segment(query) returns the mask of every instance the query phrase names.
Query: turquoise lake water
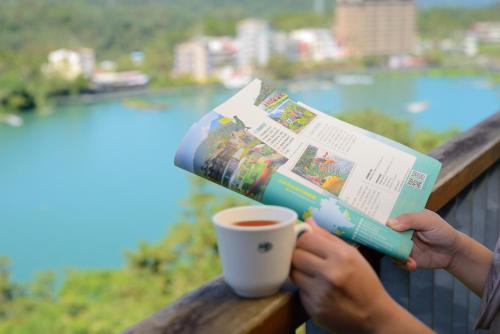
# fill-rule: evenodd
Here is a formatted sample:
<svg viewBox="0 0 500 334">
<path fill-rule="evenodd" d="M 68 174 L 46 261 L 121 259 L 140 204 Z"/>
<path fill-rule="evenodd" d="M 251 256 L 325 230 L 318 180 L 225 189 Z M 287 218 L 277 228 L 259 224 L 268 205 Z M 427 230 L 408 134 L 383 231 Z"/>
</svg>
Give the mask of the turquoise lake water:
<svg viewBox="0 0 500 334">
<path fill-rule="evenodd" d="M 186 197 L 189 185 L 187 173 L 175 168 L 172 162 L 176 147 L 191 124 L 212 108 L 230 96 L 234 91 L 212 88 L 174 90 L 166 93 L 140 97 L 169 105 L 165 112 L 144 112 L 123 105 L 123 97 L 90 104 L 78 104 L 59 106 L 49 115 L 26 115 L 23 127 L 13 128 L 0 124 L 0 255 L 8 255 L 13 260 L 12 271 L 15 280 L 27 281 L 36 271 L 44 269 L 61 270 L 65 268 L 114 268 L 124 264 L 123 251 L 134 249 L 140 240 L 159 241 L 180 211 L 179 201 Z M 372 107 L 396 116 L 409 119 L 419 128 L 446 129 L 452 127 L 467 129 L 500 109 L 500 88 L 488 86 L 481 78 L 448 78 L 401 76 L 402 77 L 376 79 L 373 85 L 361 86 L 289 85 L 291 96 L 331 115 L 343 111 Z M 406 110 L 406 104 L 417 101 L 427 101 L 428 109 L 414 115 Z"/>
</svg>

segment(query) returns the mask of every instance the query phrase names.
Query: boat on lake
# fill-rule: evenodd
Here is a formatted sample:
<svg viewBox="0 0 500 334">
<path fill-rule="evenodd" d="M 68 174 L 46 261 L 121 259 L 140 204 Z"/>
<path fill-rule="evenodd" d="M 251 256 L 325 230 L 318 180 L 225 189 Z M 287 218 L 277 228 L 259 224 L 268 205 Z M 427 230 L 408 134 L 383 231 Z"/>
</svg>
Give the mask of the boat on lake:
<svg viewBox="0 0 500 334">
<path fill-rule="evenodd" d="M 427 109 L 429 105 L 427 101 L 416 101 L 408 104 L 407 104 L 406 108 L 408 112 L 413 113 L 419 113 Z"/>
<path fill-rule="evenodd" d="M 243 87 L 251 81 L 252 77 L 251 71 L 247 70 L 240 69 L 238 70 L 231 67 L 224 68 L 219 74 L 219 78 L 225 88 L 230 89 L 238 89 Z"/>
<path fill-rule="evenodd" d="M 373 77 L 369 75 L 353 74 L 346 74 L 344 75 L 336 75 L 335 78 L 335 83 L 339 85 L 371 85 L 375 82 Z"/>
<path fill-rule="evenodd" d="M 250 76 L 240 75 L 236 75 L 234 76 L 221 78 L 221 80 L 225 88 L 230 89 L 238 89 L 243 87 L 251 81 L 251 77 Z"/>
<path fill-rule="evenodd" d="M 23 120 L 20 116 L 13 114 L 9 114 L 1 115 L 0 113 L 0 122 L 2 122 L 10 126 L 14 127 L 18 127 L 22 126 L 23 122 Z"/>
<path fill-rule="evenodd" d="M 288 86 L 286 91 L 293 92 L 291 93 L 296 92 L 313 89 L 322 90 L 330 90 L 334 87 L 334 83 L 333 81 L 325 80 L 316 81 L 310 80 L 303 80 L 305 81 L 301 81 L 291 82 Z"/>
<path fill-rule="evenodd" d="M 318 87 L 321 90 L 329 90 L 333 88 L 334 87 L 334 83 L 331 81 L 325 80 L 321 80 L 323 81 L 318 82 Z"/>
</svg>

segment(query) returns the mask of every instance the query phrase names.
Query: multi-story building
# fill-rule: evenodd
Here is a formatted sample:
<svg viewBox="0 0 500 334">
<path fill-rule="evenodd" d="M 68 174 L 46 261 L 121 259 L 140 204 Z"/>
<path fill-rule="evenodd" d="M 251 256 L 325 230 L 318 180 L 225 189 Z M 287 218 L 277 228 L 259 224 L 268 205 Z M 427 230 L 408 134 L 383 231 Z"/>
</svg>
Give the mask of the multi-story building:
<svg viewBox="0 0 500 334">
<path fill-rule="evenodd" d="M 338 42 L 345 47 L 348 53 L 355 56 L 372 56 L 406 54 L 411 53 L 414 49 L 416 37 L 416 9 L 414 0 L 337 0 L 336 11 L 336 21 L 333 29 Z"/>
<path fill-rule="evenodd" d="M 207 80 L 209 76 L 210 71 L 209 54 L 207 42 L 202 38 L 196 38 L 196 39 L 176 45 L 175 49 L 173 75 L 191 75 L 195 80 L 203 82 Z"/>
<path fill-rule="evenodd" d="M 237 26 L 237 38 L 239 46 L 238 59 L 238 65 L 243 66 L 266 66 L 269 60 L 271 52 L 271 28 L 269 23 L 263 20 L 250 18 L 239 22 Z"/>
<path fill-rule="evenodd" d="M 95 55 L 93 49 L 83 48 L 77 49 L 60 49 L 50 52 L 48 56 L 48 64 L 45 64 L 42 68 L 43 72 L 48 75 L 55 75 L 63 78 L 67 80 L 73 80 L 80 76 L 89 78 L 93 75 L 95 64 Z"/>
<path fill-rule="evenodd" d="M 94 72 L 95 66 L 95 53 L 93 49 L 85 48 L 80 48 L 75 50 L 77 53 L 79 57 L 82 75 L 88 78 L 92 76 Z"/>
<path fill-rule="evenodd" d="M 271 35 L 271 54 L 276 56 L 283 57 L 288 57 L 290 50 L 289 52 L 290 46 L 290 42 L 289 38 L 288 33 L 281 31 L 273 31 Z"/>
<path fill-rule="evenodd" d="M 322 28 L 306 28 L 292 31 L 289 36 L 290 40 L 289 56 L 292 60 L 313 63 L 342 58 L 342 51 L 338 46 L 330 30 Z"/>
<path fill-rule="evenodd" d="M 208 47 L 209 53 L 209 58 L 211 67 L 214 71 L 218 71 L 218 70 L 228 66 L 235 66 L 237 59 L 237 53 L 238 51 L 237 44 L 234 38 L 227 36 L 222 36 L 218 37 L 211 37 L 207 38 Z"/>
<path fill-rule="evenodd" d="M 216 72 L 225 67 L 233 65 L 236 61 L 237 50 L 235 41 L 230 37 L 225 36 L 219 37 L 212 37 L 200 36 L 190 41 L 179 44 L 175 47 L 174 64 L 173 74 L 178 75 L 191 75 L 196 81 L 204 82 L 210 77 L 216 74 Z"/>
</svg>

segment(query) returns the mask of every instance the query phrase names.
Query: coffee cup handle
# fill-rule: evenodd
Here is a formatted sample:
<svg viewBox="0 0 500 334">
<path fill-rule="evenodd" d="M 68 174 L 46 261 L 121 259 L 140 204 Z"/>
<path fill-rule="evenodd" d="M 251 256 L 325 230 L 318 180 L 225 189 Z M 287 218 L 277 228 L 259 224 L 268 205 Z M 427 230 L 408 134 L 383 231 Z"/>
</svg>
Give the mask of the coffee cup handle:
<svg viewBox="0 0 500 334">
<path fill-rule="evenodd" d="M 297 240 L 303 233 L 309 232 L 312 232 L 312 230 L 311 226 L 305 223 L 301 223 L 294 225 L 294 229 L 296 237 Z"/>
</svg>

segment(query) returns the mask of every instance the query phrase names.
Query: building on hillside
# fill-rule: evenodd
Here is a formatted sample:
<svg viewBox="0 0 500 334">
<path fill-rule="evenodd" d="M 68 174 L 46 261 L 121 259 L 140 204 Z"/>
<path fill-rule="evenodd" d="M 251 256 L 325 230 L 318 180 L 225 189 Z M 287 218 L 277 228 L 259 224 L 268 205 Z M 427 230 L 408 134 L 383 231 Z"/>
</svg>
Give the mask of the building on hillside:
<svg viewBox="0 0 500 334">
<path fill-rule="evenodd" d="M 378 56 L 404 54 L 412 53 L 415 47 L 416 35 L 416 6 L 414 0 L 337 0 L 335 24 L 333 30 L 338 42 L 345 47 L 350 56 Z"/>
<path fill-rule="evenodd" d="M 48 63 L 42 66 L 42 71 L 47 75 L 53 75 L 58 76 L 67 80 L 73 80 L 80 76 L 89 78 L 93 75 L 95 64 L 95 54 L 92 49 L 84 48 L 80 48 L 78 49 L 60 49 L 50 52 L 48 56 Z"/>
<path fill-rule="evenodd" d="M 479 22 L 474 24 L 471 30 L 477 37 L 479 41 L 489 43 L 500 43 L 500 22 Z"/>
<path fill-rule="evenodd" d="M 222 36 L 218 37 L 208 37 L 207 39 L 209 55 L 210 66 L 214 72 L 218 71 L 223 68 L 228 67 L 232 67 L 236 65 L 237 61 L 238 50 L 237 43 L 234 38 L 227 36 Z"/>
<path fill-rule="evenodd" d="M 476 35 L 474 34 L 467 34 L 464 39 L 463 42 L 463 51 L 465 55 L 469 57 L 473 57 L 477 55 L 479 51 L 478 44 L 478 39 Z"/>
<path fill-rule="evenodd" d="M 174 63 L 173 74 L 177 76 L 183 75 L 187 75 L 198 81 L 202 82 L 208 79 L 210 70 L 208 49 L 207 45 L 203 39 L 198 38 L 177 45 L 175 46 L 174 57 Z"/>
<path fill-rule="evenodd" d="M 292 31 L 289 35 L 290 42 L 290 46 L 289 56 L 291 60 L 312 63 L 322 62 L 325 61 L 339 59 L 343 57 L 343 51 L 337 44 L 330 30 L 322 28 L 306 28 Z"/>
<path fill-rule="evenodd" d="M 289 58 L 290 48 L 290 42 L 289 38 L 288 33 L 281 31 L 273 31 L 271 37 L 271 56 L 276 56 L 285 58 Z"/>
<path fill-rule="evenodd" d="M 95 53 L 93 49 L 85 48 L 80 48 L 75 50 L 78 53 L 83 76 L 88 78 L 92 76 L 95 68 Z"/>
<path fill-rule="evenodd" d="M 268 62 L 271 55 L 271 47 L 272 31 L 269 22 L 259 19 L 250 18 L 239 22 L 237 26 L 237 39 L 239 47 L 238 56 L 238 65 L 245 67 L 246 66 L 259 66 L 259 67 L 267 65 Z"/>
<path fill-rule="evenodd" d="M 199 36 L 189 41 L 179 44 L 175 48 L 173 74 L 178 76 L 181 75 L 187 75 L 192 77 L 196 80 L 202 82 L 206 81 L 212 76 L 216 75 L 218 71 L 226 67 L 235 65 L 237 54 L 237 46 L 235 40 L 229 36 L 215 37 Z"/>
</svg>

